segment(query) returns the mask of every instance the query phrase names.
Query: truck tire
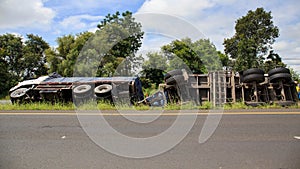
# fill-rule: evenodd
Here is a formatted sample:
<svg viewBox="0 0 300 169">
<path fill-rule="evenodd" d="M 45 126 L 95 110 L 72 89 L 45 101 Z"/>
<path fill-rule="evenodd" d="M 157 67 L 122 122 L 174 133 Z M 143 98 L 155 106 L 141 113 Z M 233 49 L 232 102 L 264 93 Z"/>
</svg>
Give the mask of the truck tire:
<svg viewBox="0 0 300 169">
<path fill-rule="evenodd" d="M 184 76 L 182 75 L 174 75 L 176 76 L 172 76 L 167 79 L 166 80 L 166 84 L 169 85 L 173 85 L 177 83 L 177 84 L 181 83 L 180 84 L 184 82 Z"/>
<path fill-rule="evenodd" d="M 16 90 L 11 93 L 10 96 L 11 103 L 14 104 L 19 103 L 19 104 L 23 103 L 26 96 L 26 94 L 29 89 L 27 88 L 20 88 Z"/>
<path fill-rule="evenodd" d="M 183 74 L 182 70 L 178 69 L 176 69 L 171 71 L 170 71 L 165 74 L 164 76 L 164 80 L 166 80 L 170 78 L 172 76 L 178 75 L 182 75 Z"/>
<path fill-rule="evenodd" d="M 270 77 L 275 74 L 280 73 L 286 73 L 290 74 L 290 70 L 286 68 L 282 67 L 277 67 L 279 68 L 275 68 L 269 71 L 268 73 L 269 77 Z"/>
<path fill-rule="evenodd" d="M 243 81 L 244 83 L 248 83 L 255 82 L 260 83 L 264 81 L 265 79 L 263 74 L 248 74 L 250 75 L 244 76 Z"/>
<path fill-rule="evenodd" d="M 251 74 L 262 74 L 266 73 L 262 70 L 257 68 L 250 68 L 252 69 L 245 70 L 243 73 L 243 75 L 244 77 Z"/>
<path fill-rule="evenodd" d="M 96 87 L 95 87 L 94 91 L 97 97 L 103 97 L 111 95 L 112 85 L 108 84 L 104 84 L 100 85 Z"/>
<path fill-rule="evenodd" d="M 73 90 L 74 95 L 80 97 L 85 97 L 90 95 L 92 91 L 92 86 L 88 84 L 84 84 L 82 85 L 76 86 Z"/>
<path fill-rule="evenodd" d="M 276 82 L 280 80 L 291 81 L 291 74 L 287 73 L 279 73 L 275 74 L 269 77 L 270 82 L 272 83 Z"/>
<path fill-rule="evenodd" d="M 20 99 L 25 97 L 26 93 L 28 90 L 27 88 L 20 88 L 14 91 L 10 94 L 10 97 L 14 99 Z"/>
</svg>

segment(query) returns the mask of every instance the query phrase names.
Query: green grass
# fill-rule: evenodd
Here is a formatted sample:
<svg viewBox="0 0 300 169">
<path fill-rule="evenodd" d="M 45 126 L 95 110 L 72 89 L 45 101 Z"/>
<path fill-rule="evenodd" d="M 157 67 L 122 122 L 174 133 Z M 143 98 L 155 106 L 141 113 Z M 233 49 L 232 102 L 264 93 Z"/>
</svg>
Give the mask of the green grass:
<svg viewBox="0 0 300 169">
<path fill-rule="evenodd" d="M 17 104 L 11 105 L 13 104 L 0 104 L 0 110 L 73 110 L 77 109 L 88 110 L 98 110 L 96 109 L 105 110 L 183 110 L 181 109 L 188 110 L 194 109 L 204 110 L 208 110 L 213 108 L 212 104 L 209 102 L 203 102 L 201 106 L 197 106 L 191 103 L 179 104 L 169 104 L 163 107 L 151 107 L 147 105 L 140 105 L 132 106 L 124 104 L 124 105 L 115 106 L 108 102 L 98 102 L 97 104 L 93 103 L 89 104 L 84 104 L 78 107 L 74 106 L 73 103 L 55 103 L 53 104 L 45 102 L 39 103 L 41 102 L 34 102 L 36 103 Z M 268 104 L 256 107 L 254 107 L 248 106 L 241 102 L 236 102 L 238 103 L 229 103 L 225 104 L 223 108 L 225 109 L 223 110 L 242 109 L 274 109 L 287 108 L 275 104 L 271 105 Z M 290 108 L 300 108 L 299 104 L 298 105 L 294 105 L 287 107 Z"/>
<path fill-rule="evenodd" d="M 239 109 L 248 109 L 252 107 L 246 105 L 242 102 L 237 102 L 235 103 L 228 103 L 224 105 L 224 110 Z"/>
<path fill-rule="evenodd" d="M 76 108 L 72 105 L 74 104 L 68 103 L 63 104 L 61 103 L 53 103 L 55 104 L 47 103 L 43 103 L 37 102 L 35 103 L 17 104 L 0 104 L 0 110 L 73 110 Z"/>
<path fill-rule="evenodd" d="M 0 96 L 0 100 L 10 100 L 10 99 L 9 95 L 4 95 L 6 96 Z"/>
</svg>

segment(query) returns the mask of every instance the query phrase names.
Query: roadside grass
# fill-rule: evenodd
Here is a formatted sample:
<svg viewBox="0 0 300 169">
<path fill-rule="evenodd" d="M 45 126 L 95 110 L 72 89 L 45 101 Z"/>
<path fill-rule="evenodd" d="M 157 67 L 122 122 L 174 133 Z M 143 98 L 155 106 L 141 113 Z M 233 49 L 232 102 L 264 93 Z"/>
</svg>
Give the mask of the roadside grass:
<svg viewBox="0 0 300 169">
<path fill-rule="evenodd" d="M 38 102 L 33 102 L 35 103 L 17 104 L 0 104 L 0 110 L 74 110 L 75 108 L 73 104 L 71 103 L 54 103 Z"/>
<path fill-rule="evenodd" d="M 238 103 L 225 104 L 224 106 L 224 110 L 228 110 L 241 109 L 287 109 L 285 108 L 295 109 L 300 108 L 299 101 L 298 104 L 287 106 L 283 106 L 276 104 L 267 104 L 256 106 L 257 107 L 252 106 L 248 106 L 242 102 L 236 102 Z"/>
<path fill-rule="evenodd" d="M 22 104 L 0 104 L 0 110 L 74 110 L 78 109 L 83 110 L 137 110 L 141 111 L 152 110 L 206 110 L 213 109 L 211 102 L 203 102 L 202 105 L 196 105 L 192 103 L 176 104 L 177 103 L 172 104 L 168 104 L 163 107 L 151 107 L 147 105 L 136 105 L 134 106 L 126 104 L 120 105 L 114 105 L 109 102 L 102 101 L 95 104 L 96 103 L 87 104 L 83 104 L 77 107 L 72 103 L 61 103 L 37 102 Z M 255 107 L 248 106 L 241 102 L 235 103 L 228 103 L 224 104 L 224 106 L 219 108 L 226 110 L 243 109 L 284 109 L 288 108 L 295 109 L 300 108 L 299 103 L 291 106 L 285 107 L 275 104 L 270 105 L 270 104 L 263 105 Z"/>
<path fill-rule="evenodd" d="M 10 100 L 10 99 L 9 95 L 3 95 L 5 96 L 0 96 L 0 100 Z"/>
<path fill-rule="evenodd" d="M 235 103 L 226 103 L 224 106 L 224 110 L 239 109 L 249 109 L 253 107 L 251 107 L 246 105 L 242 102 L 239 102 Z"/>
</svg>

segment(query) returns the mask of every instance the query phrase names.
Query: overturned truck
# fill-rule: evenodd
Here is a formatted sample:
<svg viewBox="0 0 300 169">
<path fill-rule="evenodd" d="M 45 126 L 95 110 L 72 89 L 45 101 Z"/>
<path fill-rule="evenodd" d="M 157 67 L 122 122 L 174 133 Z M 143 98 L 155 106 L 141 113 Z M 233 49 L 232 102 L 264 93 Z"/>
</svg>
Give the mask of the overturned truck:
<svg viewBox="0 0 300 169">
<path fill-rule="evenodd" d="M 297 93 L 296 84 L 293 80 L 289 69 L 281 67 L 273 69 L 266 73 L 262 70 L 257 68 L 253 68 L 236 73 L 231 72 L 233 71 L 222 71 L 210 72 L 207 74 L 188 74 L 183 70 L 174 70 L 167 73 L 165 77 L 165 83 L 160 85 L 165 94 L 169 102 L 175 102 L 188 100 L 192 100 L 199 104 L 203 101 L 209 101 L 215 106 L 220 106 L 225 103 L 244 102 L 246 105 L 255 106 L 266 104 L 278 104 L 284 106 L 292 105 L 297 103 L 299 99 Z"/>
<path fill-rule="evenodd" d="M 21 82 L 10 90 L 10 96 L 12 103 L 18 103 L 40 101 L 60 101 L 64 102 L 73 101 L 81 101 L 93 99 L 100 100 L 107 100 L 113 102 L 132 104 L 138 103 L 147 104 L 151 106 L 163 106 L 167 103 L 183 103 L 191 101 L 199 105 L 204 101 L 209 101 L 215 106 L 221 106 L 225 103 L 243 102 L 248 105 L 255 106 L 265 104 L 271 104 L 275 103 L 283 106 L 296 104 L 298 101 L 296 86 L 291 76 L 289 69 L 280 67 L 271 70 L 267 73 L 260 69 L 254 68 L 236 73 L 229 71 L 222 71 L 210 72 L 207 74 L 190 74 L 183 70 L 176 69 L 166 73 L 164 77 L 164 83 L 159 86 L 159 91 L 151 96 L 144 98 L 141 81 L 138 77 L 62 77 L 55 73 L 48 76 L 43 76 L 33 80 L 29 80 Z"/>
<path fill-rule="evenodd" d="M 33 80 L 28 80 L 21 82 L 17 85 L 10 89 L 9 94 L 10 92 L 11 103 L 19 103 L 41 101 L 59 101 L 66 102 L 76 100 L 86 100 L 91 98 L 99 100 L 107 100 L 120 99 L 124 98 L 133 103 L 144 99 L 141 82 L 138 77 L 62 77 L 57 74 L 53 74 L 48 76 L 43 76 Z"/>
</svg>

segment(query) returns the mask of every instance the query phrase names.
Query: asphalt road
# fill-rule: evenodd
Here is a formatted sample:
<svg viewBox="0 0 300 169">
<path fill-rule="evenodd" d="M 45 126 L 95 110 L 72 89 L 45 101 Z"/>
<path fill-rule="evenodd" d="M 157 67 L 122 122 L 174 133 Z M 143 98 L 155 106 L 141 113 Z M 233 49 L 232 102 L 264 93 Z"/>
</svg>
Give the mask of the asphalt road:
<svg viewBox="0 0 300 169">
<path fill-rule="evenodd" d="M 101 148 L 91 140 L 83 130 L 76 116 L 71 112 L 67 113 L 33 112 L 21 112 L 17 113 L 11 112 L 0 113 L 0 169 L 38 169 L 42 168 L 49 169 L 64 169 L 68 168 L 77 169 L 97 168 L 110 169 L 181 169 L 275 169 L 300 169 L 300 112 L 290 113 L 280 112 L 258 113 L 236 112 L 230 115 L 223 115 L 221 120 L 216 130 L 207 142 L 199 144 L 198 139 L 201 129 L 206 118 L 206 115 L 199 115 L 194 126 L 184 140 L 170 150 L 160 155 L 154 157 L 142 159 L 134 159 L 121 157 L 110 153 Z M 117 130 L 128 136 L 137 137 L 147 137 L 156 135 L 165 130 L 174 122 L 176 116 L 171 114 L 163 116 L 149 124 L 129 125 L 133 122 L 126 120 L 120 116 L 110 115 L 108 113 L 105 117 L 110 124 Z"/>
</svg>

